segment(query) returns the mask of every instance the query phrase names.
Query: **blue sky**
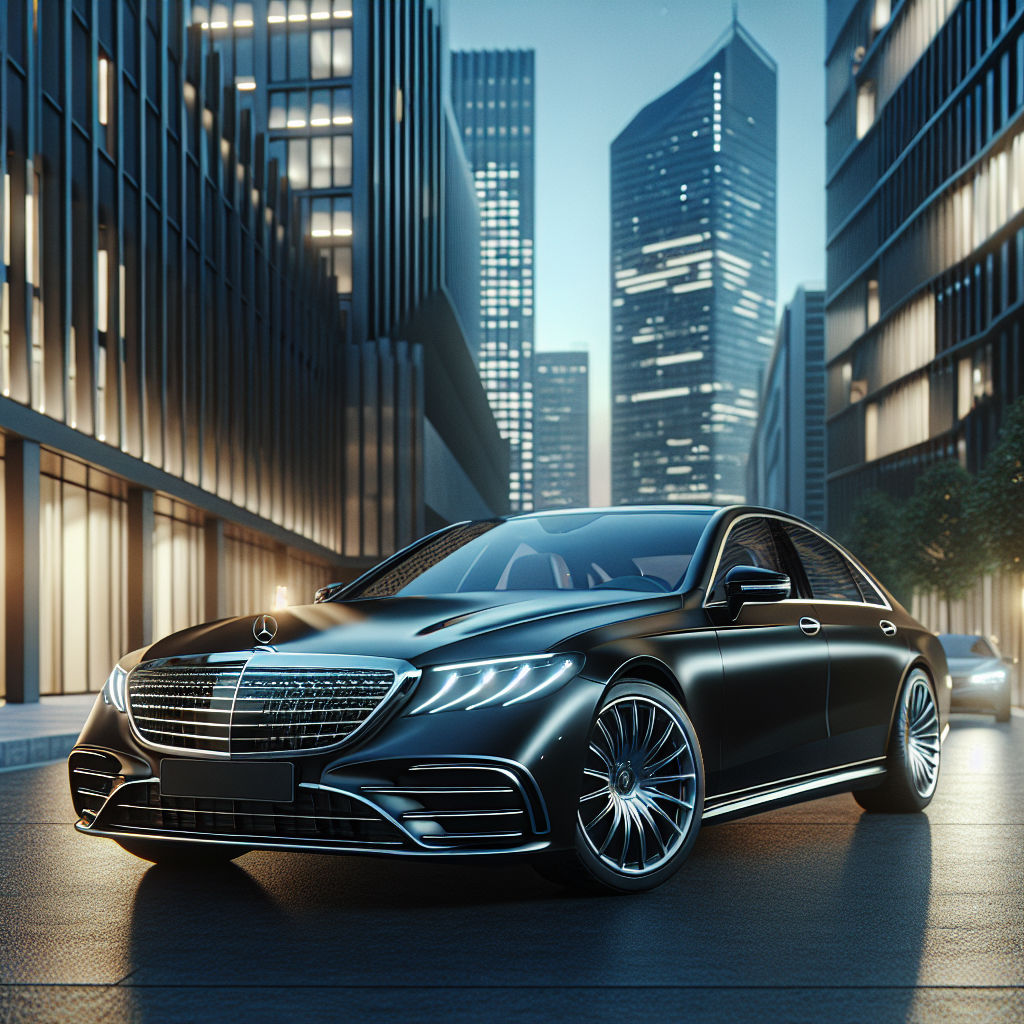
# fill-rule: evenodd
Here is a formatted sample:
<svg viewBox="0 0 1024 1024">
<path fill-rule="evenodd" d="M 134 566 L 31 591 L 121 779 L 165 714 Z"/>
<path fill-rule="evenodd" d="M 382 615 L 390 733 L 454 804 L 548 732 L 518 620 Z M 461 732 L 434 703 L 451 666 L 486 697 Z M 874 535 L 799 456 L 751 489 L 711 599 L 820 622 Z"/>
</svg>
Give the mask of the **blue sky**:
<svg viewBox="0 0 1024 1024">
<path fill-rule="evenodd" d="M 682 80 L 731 20 L 730 0 L 448 0 L 448 44 L 455 49 L 530 48 L 536 49 L 536 337 L 539 350 L 588 349 L 591 363 L 591 503 L 599 505 L 609 501 L 609 307 L 608 284 L 609 216 L 608 183 L 610 142 L 643 106 Z M 739 19 L 779 64 L 778 255 L 778 301 L 780 309 L 800 283 L 824 279 L 825 194 L 824 97 L 824 0 L 739 0 Z"/>
</svg>

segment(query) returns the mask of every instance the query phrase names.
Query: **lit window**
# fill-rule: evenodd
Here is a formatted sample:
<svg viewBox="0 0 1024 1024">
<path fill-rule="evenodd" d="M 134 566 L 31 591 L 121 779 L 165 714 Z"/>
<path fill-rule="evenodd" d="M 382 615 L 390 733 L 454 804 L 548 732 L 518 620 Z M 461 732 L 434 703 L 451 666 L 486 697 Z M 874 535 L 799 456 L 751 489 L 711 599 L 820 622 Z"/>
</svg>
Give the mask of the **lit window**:
<svg viewBox="0 0 1024 1024">
<path fill-rule="evenodd" d="M 106 58 L 100 57 L 98 63 L 98 118 L 100 124 L 106 126 L 109 121 L 110 64 Z"/>
<path fill-rule="evenodd" d="M 313 90 L 312 97 L 310 120 L 310 125 L 315 127 L 324 126 L 331 124 L 331 94 L 327 89 Z"/>
<path fill-rule="evenodd" d="M 268 24 L 283 23 L 286 19 L 286 10 L 284 0 L 270 0 L 268 7 Z"/>
<path fill-rule="evenodd" d="M 352 75 L 352 36 L 351 29 L 335 29 L 333 33 L 332 60 L 333 64 L 333 72 L 336 77 L 347 77 Z"/>
<path fill-rule="evenodd" d="M 310 228 L 310 235 L 315 238 L 331 237 L 331 204 L 329 199 L 314 199 L 312 205 Z"/>
<path fill-rule="evenodd" d="M 352 14 L 351 5 L 349 0 L 334 0 L 333 14 L 335 18 L 351 18 Z"/>
<path fill-rule="evenodd" d="M 318 79 L 337 77 L 349 77 L 352 73 L 352 40 L 351 29 L 319 30 L 310 33 L 310 48 L 311 78 Z"/>
<path fill-rule="evenodd" d="M 334 136 L 333 143 L 334 187 L 347 186 L 352 185 L 352 136 Z"/>
<path fill-rule="evenodd" d="M 253 5 L 249 2 L 236 2 L 234 9 L 233 25 L 237 28 L 252 27 L 254 23 L 253 18 Z"/>
<path fill-rule="evenodd" d="M 332 229 L 334 237 L 351 237 L 353 232 L 352 225 L 352 213 L 351 198 L 346 197 L 334 198 L 333 220 Z"/>
<path fill-rule="evenodd" d="M 291 187 L 296 190 L 309 188 L 308 159 L 308 139 L 290 139 L 288 145 L 288 176 Z"/>
<path fill-rule="evenodd" d="M 332 139 L 324 137 L 311 139 L 311 164 L 310 187 L 316 189 L 331 187 L 333 183 L 332 164 Z"/>
<path fill-rule="evenodd" d="M 270 129 L 282 129 L 286 127 L 287 121 L 287 98 L 285 93 L 280 92 L 270 93 L 270 105 L 268 125 Z"/>
<path fill-rule="evenodd" d="M 310 11 L 310 20 L 317 21 L 331 18 L 331 11 L 330 0 L 312 0 Z"/>
<path fill-rule="evenodd" d="M 307 20 L 307 7 L 306 0 L 289 0 L 288 9 L 288 22 L 303 22 Z"/>
<path fill-rule="evenodd" d="M 333 90 L 333 111 L 332 120 L 335 125 L 345 125 L 353 123 L 352 110 L 352 90 L 348 88 L 338 88 Z"/>
<path fill-rule="evenodd" d="M 236 88 L 241 91 L 253 91 L 256 87 L 256 82 L 254 76 L 244 75 L 238 75 L 236 78 Z"/>
<path fill-rule="evenodd" d="M 876 88 L 874 82 L 865 82 L 859 86 L 857 94 L 856 119 L 856 134 L 858 139 L 862 139 L 874 123 L 876 108 Z"/>
<path fill-rule="evenodd" d="M 209 27 L 215 30 L 228 28 L 228 9 L 227 4 L 220 2 L 215 2 L 212 6 L 209 23 Z"/>
<path fill-rule="evenodd" d="M 303 90 L 290 92 L 289 97 L 286 128 L 304 128 L 307 124 L 307 93 Z"/>
</svg>

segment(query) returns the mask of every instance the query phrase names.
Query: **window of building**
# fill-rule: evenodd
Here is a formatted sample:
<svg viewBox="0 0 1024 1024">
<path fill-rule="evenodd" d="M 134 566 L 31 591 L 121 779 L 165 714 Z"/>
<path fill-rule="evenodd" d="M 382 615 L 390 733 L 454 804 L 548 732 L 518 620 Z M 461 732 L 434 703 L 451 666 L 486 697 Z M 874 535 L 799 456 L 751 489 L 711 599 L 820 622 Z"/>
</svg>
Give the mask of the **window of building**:
<svg viewBox="0 0 1024 1024">
<path fill-rule="evenodd" d="M 288 140 L 288 163 L 287 174 L 292 189 L 301 190 L 309 187 L 309 140 L 304 138 Z"/>
<path fill-rule="evenodd" d="M 876 87 L 873 81 L 863 83 L 858 87 L 856 113 L 856 133 L 857 139 L 863 138 L 874 123 L 876 108 Z"/>
<path fill-rule="evenodd" d="M 334 246 L 321 249 L 321 256 L 325 262 L 327 273 L 336 277 L 337 281 L 337 290 L 339 294 L 348 294 L 352 292 L 352 246 Z"/>
</svg>

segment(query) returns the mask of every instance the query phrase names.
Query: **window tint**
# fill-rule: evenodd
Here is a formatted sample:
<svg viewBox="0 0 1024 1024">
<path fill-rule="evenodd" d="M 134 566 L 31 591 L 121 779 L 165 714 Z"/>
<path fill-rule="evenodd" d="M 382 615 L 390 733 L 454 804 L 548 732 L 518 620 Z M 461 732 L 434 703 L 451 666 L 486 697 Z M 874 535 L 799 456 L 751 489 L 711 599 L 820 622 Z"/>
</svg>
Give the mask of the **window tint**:
<svg viewBox="0 0 1024 1024">
<path fill-rule="evenodd" d="M 765 568 L 778 572 L 785 572 L 768 519 L 753 517 L 742 520 L 733 527 L 729 534 L 721 557 L 712 588 L 712 603 L 725 602 L 724 579 L 729 570 L 739 565 Z"/>
<path fill-rule="evenodd" d="M 853 576 L 850 565 L 835 547 L 819 536 L 806 529 L 783 522 L 783 527 L 790 538 L 804 568 L 814 599 L 862 603 L 862 595 Z"/>
<path fill-rule="evenodd" d="M 860 570 L 853 563 L 849 563 L 852 572 L 855 580 L 860 590 L 865 603 L 882 607 L 887 606 L 885 601 L 876 588 Z"/>
<path fill-rule="evenodd" d="M 947 658 L 974 658 L 985 659 L 999 657 L 998 651 L 982 637 L 977 635 L 941 634 L 939 639 Z"/>
</svg>

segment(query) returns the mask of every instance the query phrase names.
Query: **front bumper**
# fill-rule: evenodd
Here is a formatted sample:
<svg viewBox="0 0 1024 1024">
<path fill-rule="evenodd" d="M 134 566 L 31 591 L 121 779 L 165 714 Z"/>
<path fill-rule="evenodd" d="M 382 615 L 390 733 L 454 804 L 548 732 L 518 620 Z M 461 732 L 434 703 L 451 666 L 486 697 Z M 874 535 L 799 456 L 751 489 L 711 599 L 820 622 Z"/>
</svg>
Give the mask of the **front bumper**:
<svg viewBox="0 0 1024 1024">
<path fill-rule="evenodd" d="M 550 697 L 514 707 L 445 712 L 436 716 L 396 717 L 368 739 L 342 751 L 274 755 L 295 765 L 295 797 L 289 804 L 162 795 L 159 780 L 161 752 L 149 748 L 132 733 L 127 718 L 99 700 L 68 762 L 78 832 L 116 839 L 136 838 L 236 845 L 240 847 L 424 858 L 515 856 L 574 846 L 576 804 L 587 736 L 603 685 L 578 677 Z M 184 749 L 174 756 L 208 759 Z"/>
</svg>

